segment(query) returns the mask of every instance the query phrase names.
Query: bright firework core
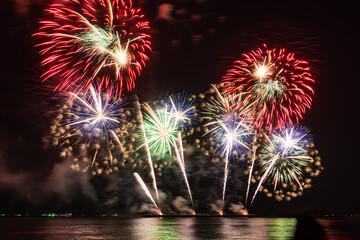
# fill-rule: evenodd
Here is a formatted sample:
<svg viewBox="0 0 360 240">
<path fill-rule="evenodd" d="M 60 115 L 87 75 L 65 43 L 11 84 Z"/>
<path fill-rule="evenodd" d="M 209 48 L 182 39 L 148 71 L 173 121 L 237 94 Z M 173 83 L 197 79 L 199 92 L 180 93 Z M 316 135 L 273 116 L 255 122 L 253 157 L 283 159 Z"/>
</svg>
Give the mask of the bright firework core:
<svg viewBox="0 0 360 240">
<path fill-rule="evenodd" d="M 259 67 L 256 67 L 256 70 L 254 74 L 256 76 L 259 78 L 263 78 L 267 75 L 271 75 L 271 72 L 269 72 L 267 67 L 263 65 Z"/>
<path fill-rule="evenodd" d="M 185 114 L 183 112 L 179 112 L 175 110 L 172 112 L 171 113 L 172 115 L 176 121 L 177 122 L 181 122 L 185 120 Z"/>
<path fill-rule="evenodd" d="M 296 145 L 295 146 L 296 142 L 296 141 L 290 137 L 288 135 L 283 143 L 283 147 L 287 149 L 292 148 L 294 148 Z"/>
<path fill-rule="evenodd" d="M 127 65 L 129 56 L 128 55 L 126 51 L 125 50 L 121 50 L 117 52 L 116 55 L 116 59 L 117 59 L 119 64 L 123 66 L 123 65 Z"/>
<path fill-rule="evenodd" d="M 258 63 L 260 62 L 254 62 L 255 70 L 253 73 L 253 75 L 260 79 L 260 80 L 266 77 L 266 76 L 270 76 L 274 73 L 271 71 L 272 65 L 272 63 L 270 62 L 268 57 L 265 57 L 264 60 L 265 61 L 261 64 Z"/>
<path fill-rule="evenodd" d="M 226 142 L 230 143 L 230 144 L 234 143 L 235 140 L 236 142 L 237 136 L 236 132 L 227 132 L 225 136 Z"/>
</svg>

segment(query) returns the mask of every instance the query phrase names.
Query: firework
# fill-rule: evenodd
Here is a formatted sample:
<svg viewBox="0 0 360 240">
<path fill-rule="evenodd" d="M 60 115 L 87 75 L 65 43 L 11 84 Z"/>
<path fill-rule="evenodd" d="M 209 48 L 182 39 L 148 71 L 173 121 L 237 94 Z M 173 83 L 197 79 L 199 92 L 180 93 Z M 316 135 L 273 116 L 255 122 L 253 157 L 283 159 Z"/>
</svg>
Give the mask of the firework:
<svg viewBox="0 0 360 240">
<path fill-rule="evenodd" d="M 242 59 L 234 62 L 234 66 L 227 72 L 222 81 L 225 85 L 225 93 L 236 93 L 238 97 L 242 97 L 242 104 L 252 104 L 251 111 L 251 115 L 255 126 L 260 129 L 264 126 L 268 126 L 270 133 L 274 127 L 282 128 L 287 124 L 295 124 L 301 119 L 306 110 L 311 107 L 313 91 L 311 85 L 314 81 L 310 72 L 310 68 L 307 61 L 299 60 L 295 59 L 294 53 L 288 53 L 283 49 L 267 49 L 265 44 L 263 47 L 249 53 L 243 55 Z M 236 108 L 238 106 L 231 106 Z"/>
<path fill-rule="evenodd" d="M 292 127 L 288 126 L 285 128 L 273 133 L 268 137 L 266 136 L 267 141 L 259 152 L 260 158 L 259 162 L 260 172 L 263 176 L 259 179 L 259 183 L 254 195 L 252 202 L 253 201 L 258 190 L 262 187 L 262 189 L 269 197 L 274 195 L 277 200 L 289 200 L 292 198 L 302 194 L 303 189 L 310 187 L 311 180 L 310 177 L 318 175 L 322 169 L 317 150 L 313 150 L 314 144 L 309 131 L 307 128 L 297 125 Z M 265 184 L 273 186 L 273 194 L 261 185 Z M 287 193 L 283 193 L 285 189 Z"/>
<path fill-rule="evenodd" d="M 91 85 L 89 89 L 89 94 L 76 94 L 72 92 L 68 93 L 73 100 L 71 100 L 71 106 L 68 110 L 70 113 L 66 119 L 66 127 L 71 135 L 77 132 L 80 137 L 94 138 L 99 137 L 104 134 L 108 137 L 109 131 L 118 128 L 120 125 L 119 117 L 123 114 L 118 110 L 123 108 L 123 104 L 122 99 L 113 98 L 110 91 L 104 94 L 101 93 L 101 88 L 96 89 Z"/>
<path fill-rule="evenodd" d="M 151 50 L 148 31 L 149 27 L 139 9 L 133 9 L 131 0 L 122 1 L 118 0 L 86 0 L 82 1 L 74 0 L 60 0 L 50 5 L 46 12 L 46 19 L 40 21 L 40 30 L 35 35 L 44 41 L 37 45 L 42 48 L 40 52 L 43 57 L 42 66 L 46 68 L 43 79 L 47 80 L 55 77 L 61 81 L 57 86 L 57 90 L 65 90 L 75 86 L 80 90 L 87 88 L 97 76 L 102 79 L 101 86 L 115 85 L 115 90 L 120 93 L 124 85 L 131 91 L 135 85 L 134 79 L 139 75 L 148 59 L 147 52 Z"/>
<path fill-rule="evenodd" d="M 172 152 L 175 151 L 175 159 L 179 165 L 181 172 L 182 172 L 192 205 L 193 205 L 193 200 L 189 184 L 186 175 L 182 141 L 181 132 L 184 129 L 182 124 L 186 124 L 188 126 L 193 118 L 190 114 L 194 108 L 192 99 L 186 96 L 185 99 L 178 95 L 172 95 L 166 98 L 172 106 L 168 107 L 167 103 L 163 100 L 161 104 L 154 109 L 148 104 L 144 102 L 143 106 L 145 110 L 145 116 L 141 124 L 142 126 L 143 144 L 147 150 L 148 159 L 152 159 L 152 155 L 163 160 L 166 156 L 172 157 Z M 152 174 L 155 177 L 153 163 L 149 162 Z M 185 101 L 191 100 L 190 105 Z M 167 162 L 164 162 L 159 165 L 163 165 Z"/>
<path fill-rule="evenodd" d="M 174 145 L 176 141 L 176 137 L 178 130 L 177 125 L 174 119 L 170 116 L 166 110 L 161 108 L 153 110 L 147 103 L 143 104 L 146 111 L 144 119 L 144 123 L 145 131 L 147 137 L 147 141 L 149 145 L 149 148 L 152 153 L 161 157 L 164 157 L 168 152 L 171 156 L 171 150 Z"/>
<path fill-rule="evenodd" d="M 173 118 L 181 131 L 186 132 L 191 129 L 192 125 L 196 123 L 197 115 L 197 111 L 195 101 L 195 96 L 191 95 L 191 94 L 184 91 L 183 93 L 172 94 L 166 98 L 162 102 L 163 106 L 169 114 L 171 118 Z"/>
<path fill-rule="evenodd" d="M 208 135 L 216 152 L 223 156 L 227 151 L 232 156 L 236 158 L 240 157 L 245 152 L 249 151 L 249 143 L 252 132 L 247 114 L 248 113 L 247 108 L 239 108 L 235 109 L 230 107 L 236 101 L 233 95 L 222 95 L 214 84 L 211 92 L 215 94 L 215 97 L 211 96 L 208 101 L 204 101 L 202 104 L 202 117 L 204 121 L 205 132 L 204 136 Z"/>
<path fill-rule="evenodd" d="M 200 93 L 199 98 L 203 100 L 200 106 L 202 110 L 202 119 L 209 121 L 212 121 L 213 119 L 220 118 L 223 116 L 228 115 L 232 110 L 230 106 L 232 102 L 235 98 L 231 95 L 224 95 L 219 92 L 218 87 L 220 86 L 213 85 L 212 84 L 210 89 L 206 94 L 210 95 L 211 96 L 205 99 L 205 95 Z"/>
<path fill-rule="evenodd" d="M 298 183 L 300 188 L 302 188 L 300 183 L 296 176 L 301 175 L 301 169 L 305 166 L 307 166 L 311 158 L 308 154 L 310 145 L 312 142 L 309 132 L 306 128 L 296 126 L 286 128 L 278 133 L 274 133 L 272 137 L 271 142 L 265 145 L 264 150 L 260 153 L 263 157 L 263 161 L 260 162 L 260 166 L 261 166 L 263 170 L 268 168 L 270 164 L 269 159 L 270 159 L 279 152 L 280 152 L 279 158 L 274 166 L 270 169 L 269 173 L 269 177 L 274 179 L 274 191 L 278 182 L 285 182 L 287 183 L 294 180 Z"/>
<path fill-rule="evenodd" d="M 179 148 L 176 143 L 173 144 L 176 155 L 177 160 L 181 171 L 182 171 L 185 183 L 188 191 L 192 206 L 194 208 L 192 196 L 186 173 L 185 166 L 184 151 L 183 149 L 182 136 L 181 132 L 185 132 L 189 130 L 194 122 L 196 121 L 197 115 L 197 111 L 195 105 L 195 97 L 188 93 L 184 91 L 181 95 L 180 93 L 171 95 L 162 101 L 164 107 L 168 115 L 174 120 L 178 130 L 177 134 L 177 138 L 179 146 Z"/>
<path fill-rule="evenodd" d="M 217 119 L 217 123 L 210 125 L 210 129 L 209 134 L 213 136 L 214 141 L 218 147 L 218 151 L 220 151 L 221 155 L 225 155 L 224 179 L 222 199 L 222 206 L 224 205 L 225 193 L 228 174 L 229 168 L 228 170 L 229 159 L 232 157 L 238 159 L 241 155 L 249 150 L 251 150 L 249 146 L 249 135 L 252 133 L 249 127 L 243 119 L 237 117 L 237 115 L 230 115 L 224 117 L 221 119 Z"/>
<path fill-rule="evenodd" d="M 162 105 L 171 118 L 173 118 L 178 128 L 178 134 L 179 150 L 181 157 L 183 165 L 184 165 L 184 159 L 182 137 L 182 133 L 186 133 L 189 135 L 193 132 L 192 125 L 197 122 L 197 112 L 195 100 L 196 96 L 186 92 L 186 90 L 181 93 L 173 94 L 165 98 L 161 101 Z"/>
<path fill-rule="evenodd" d="M 87 171 L 91 169 L 93 174 L 111 173 L 118 170 L 118 166 L 124 163 L 128 156 L 127 149 L 123 147 L 121 143 L 126 138 L 128 125 L 125 119 L 126 115 L 123 100 L 113 97 L 111 89 L 104 91 L 100 88 L 90 86 L 89 91 L 85 93 L 79 93 L 67 92 L 67 102 L 60 106 L 51 128 L 51 133 L 53 137 L 53 145 L 57 146 L 61 149 L 60 156 L 66 158 L 72 158 L 74 162 L 72 169 L 79 171 Z"/>
<path fill-rule="evenodd" d="M 209 135 L 209 139 L 215 147 L 215 151 L 225 158 L 224 175 L 222 198 L 222 209 L 224 206 L 225 193 L 228 175 L 228 166 L 230 158 L 239 159 L 251 149 L 250 144 L 252 130 L 248 123 L 246 109 L 239 108 L 235 109 L 230 107 L 233 99 L 231 95 L 222 95 L 213 84 L 213 89 L 216 95 L 216 98 L 211 97 L 209 102 L 204 104 L 204 119 L 207 121 L 204 125 L 206 129 L 205 135 Z"/>
<path fill-rule="evenodd" d="M 251 130 L 244 118 L 239 117 L 235 114 L 228 115 L 207 124 L 209 128 L 209 133 L 212 137 L 217 147 L 217 151 L 222 155 L 226 154 L 227 155 L 232 156 L 236 158 L 240 155 L 249 150 L 249 137 L 251 133 Z"/>
</svg>

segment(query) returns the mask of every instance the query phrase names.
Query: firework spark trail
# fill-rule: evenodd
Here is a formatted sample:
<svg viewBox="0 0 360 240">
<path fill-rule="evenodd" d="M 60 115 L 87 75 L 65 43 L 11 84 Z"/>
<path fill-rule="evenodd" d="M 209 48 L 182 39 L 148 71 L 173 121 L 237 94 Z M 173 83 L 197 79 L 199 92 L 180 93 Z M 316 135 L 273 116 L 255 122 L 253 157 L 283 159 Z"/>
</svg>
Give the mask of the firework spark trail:
<svg viewBox="0 0 360 240">
<path fill-rule="evenodd" d="M 252 174 L 254 166 L 256 155 L 257 148 L 256 145 L 256 139 L 257 134 L 255 131 L 254 136 L 254 141 L 252 151 L 253 153 L 251 161 L 251 167 L 248 180 L 248 184 L 246 193 L 245 208 L 247 205 L 248 196 L 251 182 L 251 180 Z"/>
<path fill-rule="evenodd" d="M 111 135 L 119 146 L 121 152 L 125 152 L 124 148 L 120 141 L 118 137 L 113 130 L 110 130 L 110 133 Z"/>
<path fill-rule="evenodd" d="M 192 196 L 190 187 L 188 181 L 185 169 L 184 159 L 182 159 L 181 154 L 180 152 L 179 154 L 179 150 L 177 146 L 176 142 L 173 142 L 173 144 L 177 158 L 179 166 L 182 172 L 184 178 L 185 184 L 186 184 L 189 195 L 193 209 L 194 209 L 193 199 Z M 179 134 L 178 137 L 179 135 L 178 141 L 179 139 L 179 144 L 181 144 L 181 140 Z"/>
<path fill-rule="evenodd" d="M 255 192 L 249 207 L 249 210 L 251 206 L 257 194 L 257 193 L 263 182 L 267 176 L 269 172 L 278 159 L 279 159 L 280 153 L 279 153 L 275 155 L 271 161 L 271 162 L 267 169 L 263 175 L 261 179 Z"/>
<path fill-rule="evenodd" d="M 217 88 L 214 84 L 211 84 L 211 85 L 215 91 L 217 95 L 218 98 L 220 99 L 223 106 L 226 111 L 226 112 L 230 112 L 231 111 L 230 109 L 229 102 L 225 100 L 225 99 L 222 94 L 221 94 Z"/>
<path fill-rule="evenodd" d="M 182 138 L 180 130 L 178 133 L 179 144 L 179 148 L 182 162 L 182 163 L 185 168 L 184 153 L 182 141 Z"/>
<path fill-rule="evenodd" d="M 154 204 L 158 211 L 160 211 L 159 207 L 157 205 L 148 189 L 145 184 L 141 178 L 138 173 L 134 172 L 136 173 L 133 173 L 134 176 L 146 194 L 153 204 Z"/>
<path fill-rule="evenodd" d="M 224 208 L 224 204 L 226 188 L 228 175 L 229 167 L 228 168 L 229 158 L 229 154 L 230 148 L 228 148 L 226 154 L 225 160 L 224 175 L 223 185 L 222 198 L 222 208 L 221 212 L 223 212 Z"/>
<path fill-rule="evenodd" d="M 141 130 L 144 136 L 144 140 L 145 148 L 147 153 L 147 157 L 150 168 L 150 170 L 153 182 L 153 187 L 155 191 L 158 202 L 159 204 L 160 202 L 159 195 L 157 186 L 155 174 L 152 160 L 151 153 L 149 148 L 148 141 L 146 135 L 145 128 L 143 120 L 143 116 L 141 110 L 140 104 L 138 99 L 136 95 L 136 105 L 138 109 L 139 117 L 140 115 L 140 120 Z"/>
</svg>

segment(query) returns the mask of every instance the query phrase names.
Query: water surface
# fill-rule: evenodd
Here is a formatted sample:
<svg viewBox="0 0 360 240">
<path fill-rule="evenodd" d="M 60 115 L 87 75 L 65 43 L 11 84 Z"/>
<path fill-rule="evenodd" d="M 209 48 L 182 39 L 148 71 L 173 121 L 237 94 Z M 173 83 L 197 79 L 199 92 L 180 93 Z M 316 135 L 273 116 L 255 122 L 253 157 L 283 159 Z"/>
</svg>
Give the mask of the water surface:
<svg viewBox="0 0 360 240">
<path fill-rule="evenodd" d="M 79 240 L 92 239 L 183 239 L 259 239 L 292 239 L 295 233 L 297 221 L 296 218 L 221 218 L 217 217 L 179 218 L 172 218 L 83 218 L 0 218 L 0 239 L 39 239 L 68 240 L 75 239 Z M 344 220 L 332 219 L 317 219 L 327 235 L 327 239 L 352 239 L 356 238 L 353 228 Z"/>
</svg>

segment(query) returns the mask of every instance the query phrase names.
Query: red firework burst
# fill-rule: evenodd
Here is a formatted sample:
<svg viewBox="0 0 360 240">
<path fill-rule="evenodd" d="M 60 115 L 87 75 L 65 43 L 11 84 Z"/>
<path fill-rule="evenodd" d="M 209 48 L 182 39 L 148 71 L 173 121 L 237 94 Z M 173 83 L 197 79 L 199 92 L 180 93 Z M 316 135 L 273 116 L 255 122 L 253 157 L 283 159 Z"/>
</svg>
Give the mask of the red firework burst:
<svg viewBox="0 0 360 240">
<path fill-rule="evenodd" d="M 298 122 L 306 111 L 311 107 L 313 91 L 311 85 L 314 81 L 310 72 L 310 68 L 307 61 L 299 60 L 295 59 L 294 53 L 288 53 L 283 49 L 267 49 L 265 43 L 262 47 L 243 55 L 243 59 L 235 61 L 233 66 L 225 75 L 222 80 L 225 86 L 225 93 L 231 93 L 235 92 L 238 97 L 242 99 L 241 104 L 247 104 L 252 107 L 251 113 L 254 125 L 260 129 L 265 125 L 269 127 L 271 132 L 274 127 L 284 127 L 286 123 L 291 125 Z"/>
<path fill-rule="evenodd" d="M 131 0 L 56 0 L 46 11 L 46 20 L 40 21 L 41 28 L 36 34 L 43 42 L 37 45 L 42 48 L 40 52 L 44 57 L 41 65 L 47 69 L 42 76 L 44 80 L 56 78 L 58 90 L 66 90 L 70 87 L 80 90 L 87 89 L 92 81 L 96 78 L 101 78 L 101 86 L 113 85 L 119 95 L 124 84 L 129 91 L 135 87 L 135 80 L 144 67 L 148 58 L 147 53 L 151 51 L 151 47 L 148 22 L 143 20 L 143 16 L 140 9 L 133 9 Z"/>
</svg>

